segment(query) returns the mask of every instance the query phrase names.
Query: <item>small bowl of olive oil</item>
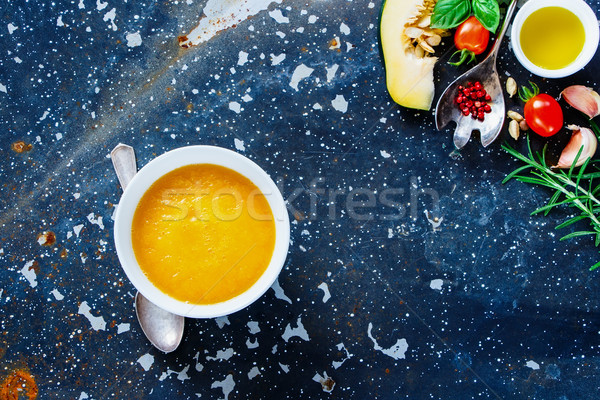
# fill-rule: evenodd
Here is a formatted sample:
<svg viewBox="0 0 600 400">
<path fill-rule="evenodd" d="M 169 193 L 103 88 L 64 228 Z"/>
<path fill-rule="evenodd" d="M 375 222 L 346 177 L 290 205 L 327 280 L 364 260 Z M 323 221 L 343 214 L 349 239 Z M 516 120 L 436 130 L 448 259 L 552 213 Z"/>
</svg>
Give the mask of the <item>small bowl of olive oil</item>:
<svg viewBox="0 0 600 400">
<path fill-rule="evenodd" d="M 519 11 L 514 19 L 511 34 L 511 42 L 514 53 L 521 64 L 531 72 L 536 75 L 549 78 L 559 78 L 571 75 L 586 66 L 593 57 L 597 49 L 600 35 L 598 21 L 592 9 L 582 0 L 529 0 Z"/>
</svg>

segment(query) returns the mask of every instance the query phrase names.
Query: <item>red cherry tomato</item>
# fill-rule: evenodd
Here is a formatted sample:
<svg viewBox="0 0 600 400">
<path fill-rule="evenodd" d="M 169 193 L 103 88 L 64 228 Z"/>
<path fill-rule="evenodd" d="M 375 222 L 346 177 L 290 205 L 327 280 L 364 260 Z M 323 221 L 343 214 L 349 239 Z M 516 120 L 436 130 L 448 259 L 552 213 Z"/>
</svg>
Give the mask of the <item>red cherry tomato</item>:
<svg viewBox="0 0 600 400">
<path fill-rule="evenodd" d="M 541 136 L 546 137 L 552 136 L 561 130 L 563 126 L 563 114 L 562 109 L 558 102 L 551 96 L 547 94 L 539 94 L 539 89 L 535 84 L 531 83 L 533 91 L 523 88 L 521 93 L 521 97 L 526 103 L 524 109 L 525 119 L 528 126 L 535 132 Z"/>
<path fill-rule="evenodd" d="M 490 32 L 480 23 L 475 16 L 471 16 L 458 26 L 454 36 L 454 41 L 455 45 L 458 50 L 451 56 L 451 60 L 455 55 L 460 54 L 460 59 L 456 62 L 450 62 L 451 65 L 457 66 L 462 64 L 468 59 L 468 63 L 475 61 L 475 56 L 484 52 L 488 45 Z"/>
<path fill-rule="evenodd" d="M 460 25 L 458 27 L 454 36 L 454 42 L 457 49 L 461 50 L 465 49 L 470 51 L 476 55 L 478 55 L 484 52 L 488 45 L 489 39 L 489 32 L 479 21 L 475 16 L 471 16 Z"/>
</svg>

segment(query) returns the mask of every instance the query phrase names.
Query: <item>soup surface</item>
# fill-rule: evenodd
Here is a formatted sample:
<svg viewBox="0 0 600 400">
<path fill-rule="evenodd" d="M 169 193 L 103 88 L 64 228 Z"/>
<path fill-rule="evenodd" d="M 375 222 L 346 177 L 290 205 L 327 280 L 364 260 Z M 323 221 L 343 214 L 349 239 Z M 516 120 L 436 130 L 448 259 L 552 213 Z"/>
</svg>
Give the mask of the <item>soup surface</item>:
<svg viewBox="0 0 600 400">
<path fill-rule="evenodd" d="M 272 257 L 275 241 L 275 227 L 273 215 L 266 198 L 250 180 L 231 169 L 211 164 L 194 164 L 173 170 L 156 181 L 143 195 L 134 214 L 132 226 L 132 240 L 134 252 L 139 265 L 150 281 L 163 292 L 176 299 L 193 304 L 212 304 L 230 299 L 244 292 L 256 282 L 266 269 Z"/>
<path fill-rule="evenodd" d="M 524 22 L 520 34 L 521 47 L 526 57 L 534 64 L 542 68 L 552 70 L 564 68 L 576 60 L 583 48 L 585 40 L 585 31 L 582 23 L 574 13 L 562 7 L 545 7 L 533 12 Z"/>
</svg>

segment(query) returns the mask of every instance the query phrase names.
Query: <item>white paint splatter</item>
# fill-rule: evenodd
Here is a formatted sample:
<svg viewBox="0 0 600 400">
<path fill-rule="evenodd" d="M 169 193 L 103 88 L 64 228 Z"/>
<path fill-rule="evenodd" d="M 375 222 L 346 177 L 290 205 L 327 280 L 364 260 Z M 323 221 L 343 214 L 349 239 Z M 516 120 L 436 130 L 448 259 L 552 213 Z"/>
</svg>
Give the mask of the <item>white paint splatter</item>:
<svg viewBox="0 0 600 400">
<path fill-rule="evenodd" d="M 249 331 L 250 334 L 255 334 L 260 332 L 261 330 L 257 321 L 249 321 L 247 324 Z"/>
<path fill-rule="evenodd" d="M 200 352 L 197 352 L 194 357 L 194 358 L 196 362 L 195 369 L 199 372 L 203 370 L 204 368 L 204 366 L 199 362 Z"/>
<path fill-rule="evenodd" d="M 343 95 L 336 95 L 335 99 L 331 101 L 331 103 L 334 109 L 340 112 L 344 113 L 347 111 L 348 107 L 348 103 L 345 99 Z"/>
<path fill-rule="evenodd" d="M 526 366 L 534 370 L 539 370 L 540 368 L 539 364 L 536 362 L 532 360 L 528 361 L 527 360 Z"/>
<path fill-rule="evenodd" d="M 323 303 L 326 303 L 331 297 L 328 287 L 327 283 L 326 282 L 322 282 L 318 287 L 320 289 L 324 292 L 324 294 L 322 300 Z"/>
<path fill-rule="evenodd" d="M 326 372 L 323 372 L 323 376 L 317 373 L 312 377 L 313 381 L 320 383 L 322 387 L 322 390 L 327 393 L 331 393 L 333 390 L 335 386 L 335 382 L 330 378 Z"/>
<path fill-rule="evenodd" d="M 89 395 L 85 392 L 81 392 L 80 395 L 79 399 L 77 400 L 82 400 L 89 399 Z"/>
<path fill-rule="evenodd" d="M 118 29 L 114 21 L 116 17 L 116 8 L 113 8 L 103 16 L 103 21 L 107 22 L 110 21 L 112 30 L 115 31 Z"/>
<path fill-rule="evenodd" d="M 248 349 L 258 348 L 259 346 L 258 339 L 255 338 L 254 341 L 251 341 L 249 337 L 246 341 L 246 345 Z"/>
<path fill-rule="evenodd" d="M 81 231 L 84 226 L 83 224 L 80 224 L 73 227 L 73 231 L 75 234 L 78 238 Z"/>
<path fill-rule="evenodd" d="M 334 64 L 334 65 L 330 67 L 326 67 L 327 81 L 327 82 L 331 82 L 335 76 L 336 73 L 339 67 L 339 65 L 338 64 Z"/>
<path fill-rule="evenodd" d="M 146 353 L 138 358 L 137 362 L 140 364 L 145 371 L 148 371 L 151 367 L 154 361 L 154 357 L 150 354 Z"/>
<path fill-rule="evenodd" d="M 57 19 L 56 25 L 59 27 L 61 27 L 65 26 L 64 22 L 62 20 L 62 15 L 59 15 Z"/>
<path fill-rule="evenodd" d="M 45 110 L 47 111 L 44 111 L 42 116 L 40 117 L 39 121 L 42 121 L 46 119 L 49 114 L 49 111 Z"/>
<path fill-rule="evenodd" d="M 18 27 L 11 23 L 10 22 L 7 26 L 9 34 L 12 35 L 15 30 L 19 28 Z"/>
<path fill-rule="evenodd" d="M 289 18 L 284 16 L 282 13 L 282 11 L 278 9 L 272 11 L 270 11 L 269 14 L 276 22 L 281 24 L 284 23 L 289 23 Z"/>
<path fill-rule="evenodd" d="M 254 366 L 248 373 L 248 379 L 251 380 L 257 376 L 261 374 L 258 368 L 259 367 Z"/>
<path fill-rule="evenodd" d="M 391 157 L 391 154 L 384 150 L 381 150 L 380 153 L 383 158 L 387 158 L 386 159 Z"/>
<path fill-rule="evenodd" d="M 443 280 L 441 279 L 435 279 L 430 281 L 430 287 L 431 289 L 441 291 L 442 289 L 443 284 Z"/>
<path fill-rule="evenodd" d="M 102 231 L 104 228 L 103 222 L 101 216 L 96 217 L 94 213 L 90 213 L 87 217 L 88 220 L 91 224 L 99 226 Z M 76 234 L 78 237 L 77 231 Z"/>
<path fill-rule="evenodd" d="M 408 348 L 407 340 L 403 338 L 397 340 L 396 344 L 391 347 L 387 349 L 383 348 L 377 343 L 376 339 L 372 336 L 371 332 L 373 327 L 372 323 L 369 323 L 368 328 L 368 336 L 372 341 L 374 345 L 374 349 L 381 352 L 386 355 L 395 359 L 396 360 L 401 359 L 405 359 L 405 354 Z"/>
<path fill-rule="evenodd" d="M 96 2 L 97 10 L 100 11 L 107 7 L 108 6 L 108 2 L 104 2 L 104 3 L 100 0 L 96 0 Z"/>
<path fill-rule="evenodd" d="M 345 35 L 349 35 L 350 33 L 350 29 L 346 24 L 342 22 L 340 25 L 340 32 Z"/>
<path fill-rule="evenodd" d="M 91 309 L 85 300 L 80 305 L 78 311 L 79 314 L 84 315 L 88 319 L 91 324 L 93 329 L 97 331 L 100 330 L 106 330 L 106 322 L 102 316 L 96 317 L 91 314 Z"/>
<path fill-rule="evenodd" d="M 189 365 L 185 367 L 180 372 L 172 370 L 169 368 L 167 368 L 167 371 L 162 373 L 160 377 L 159 376 L 159 381 L 163 381 L 167 378 L 173 374 L 177 374 L 177 379 L 183 381 L 184 381 L 191 378 L 187 375 L 187 371 L 189 370 L 190 365 Z"/>
<path fill-rule="evenodd" d="M 4 84 L 0 83 L 0 92 L 8 93 L 7 92 L 7 88 Z"/>
<path fill-rule="evenodd" d="M 33 267 L 34 263 L 34 261 L 28 261 L 20 271 L 29 283 L 32 288 L 33 288 L 37 286 L 36 273 Z"/>
<path fill-rule="evenodd" d="M 424 212 L 429 223 L 432 225 L 433 231 L 437 231 L 441 225 L 443 221 L 443 217 L 435 217 L 427 210 L 424 211 Z"/>
<path fill-rule="evenodd" d="M 272 52 L 270 55 L 272 61 L 272 65 L 277 65 L 284 61 L 286 57 L 286 54 L 284 53 L 278 54 L 280 55 L 274 55 Z"/>
<path fill-rule="evenodd" d="M 64 295 L 61 294 L 57 289 L 53 289 L 51 293 L 55 298 L 55 299 L 59 301 L 64 299 Z"/>
<path fill-rule="evenodd" d="M 336 346 L 339 351 L 343 350 L 346 354 L 345 358 L 340 361 L 333 361 L 332 363 L 332 367 L 333 365 L 334 369 L 338 369 L 345 361 L 350 359 L 353 355 L 348 350 L 345 346 L 343 342 L 336 345 Z"/>
<path fill-rule="evenodd" d="M 240 51 L 238 55 L 238 60 L 237 65 L 238 65 L 242 66 L 248 62 L 248 53 L 243 51 Z"/>
<path fill-rule="evenodd" d="M 142 42 L 142 40 L 141 36 L 139 32 L 135 32 L 133 33 L 128 33 L 126 34 L 127 46 L 130 47 L 136 47 L 141 46 Z"/>
<path fill-rule="evenodd" d="M 183 382 L 186 380 L 190 379 L 190 378 L 187 374 L 188 369 L 189 371 L 190 365 L 188 365 L 181 370 L 177 375 L 177 379 Z"/>
<path fill-rule="evenodd" d="M 244 141 L 237 138 L 235 138 L 234 141 L 235 148 L 239 151 L 245 151 L 245 148 Z"/>
<path fill-rule="evenodd" d="M 282 370 L 286 373 L 290 372 L 288 371 L 290 370 L 288 365 L 284 364 L 283 364 L 279 362 L 279 365 Z"/>
<path fill-rule="evenodd" d="M 78 4 L 78 8 L 81 9 L 85 9 L 85 7 L 84 0 L 80 0 Z"/>
<path fill-rule="evenodd" d="M 278 278 L 273 284 L 270 289 L 273 289 L 275 293 L 275 297 L 279 299 L 283 300 L 291 304 L 292 304 L 292 300 L 288 297 L 285 294 L 279 283 Z"/>
<path fill-rule="evenodd" d="M 218 350 L 216 355 L 214 357 L 210 356 L 205 357 L 207 360 L 220 361 L 228 360 L 234 355 L 234 351 L 233 348 L 230 348 L 222 350 Z"/>
<path fill-rule="evenodd" d="M 319 103 L 315 103 L 313 106 L 313 109 L 318 110 L 322 110 L 323 108 Z"/>
<path fill-rule="evenodd" d="M 228 400 L 228 396 L 233 390 L 235 386 L 235 382 L 232 374 L 230 374 L 222 381 L 216 381 L 211 384 L 211 388 L 221 388 L 223 392 L 223 400 Z"/>
<path fill-rule="evenodd" d="M 234 101 L 229 103 L 229 109 L 233 111 L 238 114 L 241 112 L 241 106 L 239 102 Z"/>
<path fill-rule="evenodd" d="M 221 329 L 226 325 L 230 325 L 230 320 L 229 322 L 228 316 L 222 316 L 214 319 L 218 327 Z"/>
<path fill-rule="evenodd" d="M 292 329 L 291 324 L 288 323 L 282 336 L 282 337 L 286 343 L 293 337 L 298 337 L 306 342 L 310 340 L 308 333 L 304 327 L 301 321 L 300 315 L 297 320 L 297 327 Z"/>
<path fill-rule="evenodd" d="M 117 326 L 117 334 L 120 334 L 130 331 L 130 324 L 128 323 L 122 323 L 118 325 Z"/>
<path fill-rule="evenodd" d="M 268 8 L 270 4 L 275 3 L 281 4 L 282 0 L 231 0 L 227 1 L 219 0 L 208 0 L 203 10 L 204 17 L 200 21 L 198 25 L 187 35 L 187 40 L 183 40 L 179 45 L 185 48 L 199 44 L 208 41 L 219 32 L 232 27 Z"/>
<path fill-rule="evenodd" d="M 289 85 L 297 91 L 299 90 L 297 85 L 301 82 L 300 81 L 307 78 L 311 75 L 314 70 L 313 68 L 308 67 L 303 64 L 299 64 L 295 69 L 292 75 Z"/>
<path fill-rule="evenodd" d="M 318 19 L 318 17 L 314 15 L 310 15 L 308 19 L 308 23 L 312 24 L 316 23 L 316 22 Z"/>
<path fill-rule="evenodd" d="M 245 102 L 249 102 L 253 100 L 253 99 L 249 94 L 245 94 L 242 98 L 243 101 Z"/>
</svg>

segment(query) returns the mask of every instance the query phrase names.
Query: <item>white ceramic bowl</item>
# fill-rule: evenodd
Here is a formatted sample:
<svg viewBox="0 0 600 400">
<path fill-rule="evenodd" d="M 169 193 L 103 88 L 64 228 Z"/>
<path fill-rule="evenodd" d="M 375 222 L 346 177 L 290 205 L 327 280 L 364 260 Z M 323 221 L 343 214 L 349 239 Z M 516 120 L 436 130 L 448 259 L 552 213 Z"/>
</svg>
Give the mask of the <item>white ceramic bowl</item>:
<svg viewBox="0 0 600 400">
<path fill-rule="evenodd" d="M 599 35 L 599 28 L 598 21 L 593 10 L 582 0 L 530 0 L 524 4 L 517 14 L 513 22 L 511 33 L 511 42 L 514 53 L 521 64 L 532 73 L 539 76 L 549 78 L 559 78 L 568 76 L 573 74 L 586 66 L 593 57 L 598 47 Z M 574 62 L 561 69 L 551 70 L 542 68 L 532 63 L 525 55 L 521 47 L 520 39 L 521 29 L 526 19 L 534 12 L 542 8 L 555 6 L 564 8 L 575 14 L 582 22 L 585 32 L 585 42 L 581 52 Z"/>
<path fill-rule="evenodd" d="M 237 153 L 223 148 L 211 146 L 189 146 L 170 151 L 151 161 L 138 172 L 127 186 L 117 208 L 114 227 L 115 244 L 119 260 L 127 276 L 139 292 L 154 304 L 174 314 L 195 318 L 211 318 L 230 314 L 248 306 L 266 292 L 276 279 L 285 262 L 289 246 L 290 228 L 288 215 L 284 200 L 275 183 L 256 163 Z M 274 253 L 266 270 L 256 283 L 243 293 L 229 300 L 219 303 L 207 305 L 194 305 L 177 300 L 162 292 L 150 282 L 137 263 L 133 250 L 131 233 L 133 216 L 138 203 L 145 192 L 155 181 L 170 171 L 186 165 L 203 163 L 214 164 L 229 168 L 248 178 L 257 186 L 267 199 L 274 216 L 276 232 Z"/>
</svg>

